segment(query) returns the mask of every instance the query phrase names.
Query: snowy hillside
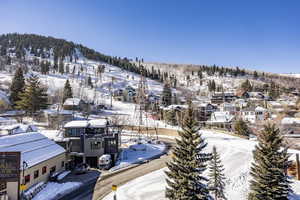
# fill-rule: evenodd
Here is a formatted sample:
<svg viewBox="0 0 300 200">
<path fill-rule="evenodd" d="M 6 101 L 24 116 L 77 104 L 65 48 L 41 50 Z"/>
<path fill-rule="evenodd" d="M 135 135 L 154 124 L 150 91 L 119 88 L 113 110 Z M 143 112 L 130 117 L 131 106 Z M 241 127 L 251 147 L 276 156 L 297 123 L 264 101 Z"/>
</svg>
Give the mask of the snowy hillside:
<svg viewBox="0 0 300 200">
<path fill-rule="evenodd" d="M 211 131 L 202 131 L 203 136 L 208 144 L 207 151 L 211 151 L 212 147 L 215 145 L 218 151 L 221 155 L 221 159 L 225 167 L 226 183 L 226 197 L 230 200 L 246 200 L 248 191 L 250 177 L 249 172 L 252 160 L 252 152 L 257 142 L 234 137 L 220 133 L 214 133 Z M 166 185 L 164 172 L 167 168 L 165 168 L 136 179 L 122 186 L 118 189 L 117 196 L 119 200 L 162 200 L 166 199 L 164 196 L 164 192 Z M 300 181 L 294 181 L 292 185 L 294 192 L 290 198 L 292 200 L 296 200 L 300 199 Z M 112 199 L 112 194 L 110 194 L 103 200 L 108 200 Z M 297 151 L 291 150 L 291 154 Z M 294 157 L 290 158 L 294 160 Z"/>
<path fill-rule="evenodd" d="M 291 73 L 292 74 L 282 74 L 280 75 L 287 76 L 296 78 L 300 78 L 300 74 L 296 74 L 295 72 L 295 74 Z"/>
</svg>

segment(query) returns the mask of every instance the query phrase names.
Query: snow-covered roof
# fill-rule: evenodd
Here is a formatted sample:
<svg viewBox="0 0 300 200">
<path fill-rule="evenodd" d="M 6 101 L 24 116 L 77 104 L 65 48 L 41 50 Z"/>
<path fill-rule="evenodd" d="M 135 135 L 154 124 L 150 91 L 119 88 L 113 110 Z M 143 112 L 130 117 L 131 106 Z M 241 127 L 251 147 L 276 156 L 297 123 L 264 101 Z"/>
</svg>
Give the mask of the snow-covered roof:
<svg viewBox="0 0 300 200">
<path fill-rule="evenodd" d="M 24 160 L 28 165 L 28 167 L 31 167 L 42 162 L 50 159 L 63 153 L 65 153 L 65 149 L 60 146 L 40 133 L 37 132 L 27 133 L 0 137 L 0 152 L 8 152 L 21 151 L 21 166 Z"/>
<path fill-rule="evenodd" d="M 184 108 L 182 109 L 187 109 L 188 107 L 188 105 L 170 105 L 166 107 L 162 107 L 162 109 L 167 110 L 181 109 Z"/>
<path fill-rule="evenodd" d="M 107 123 L 107 120 L 105 119 L 94 119 L 89 121 L 89 125 L 93 127 L 105 127 Z"/>
<path fill-rule="evenodd" d="M 17 123 L 17 120 L 3 117 L 0 117 L 0 125 L 8 125 Z"/>
<path fill-rule="evenodd" d="M 36 132 L 38 131 L 37 127 L 33 126 L 35 125 L 18 124 L 12 124 L 10 125 L 4 125 L 0 126 L 0 130 L 5 130 L 12 131 L 11 134 L 17 134 L 29 132 Z"/>
<path fill-rule="evenodd" d="M 221 105 L 223 107 L 236 107 L 236 105 L 232 103 L 228 103 L 226 102 Z"/>
<path fill-rule="evenodd" d="M 269 101 L 269 104 L 273 106 L 282 106 L 279 102 L 275 101 Z"/>
<path fill-rule="evenodd" d="M 64 105 L 74 106 L 78 106 L 80 103 L 81 99 L 77 98 L 69 98 L 65 100 Z"/>
<path fill-rule="evenodd" d="M 5 103 L 10 104 L 10 102 L 7 95 L 4 91 L 0 90 L 0 100 L 4 101 Z"/>
<path fill-rule="evenodd" d="M 64 127 L 65 128 L 74 128 L 79 127 L 77 128 L 82 127 L 87 127 L 89 124 L 87 120 L 73 120 L 75 121 L 71 121 L 65 124 Z"/>
<path fill-rule="evenodd" d="M 105 119 L 95 119 L 91 120 L 77 120 L 71 121 L 65 124 L 64 128 L 81 128 L 79 127 L 85 128 L 90 126 L 91 127 L 106 127 L 107 123 L 107 120 Z"/>
<path fill-rule="evenodd" d="M 52 114 L 68 115 L 70 115 L 74 113 L 70 110 L 61 110 L 57 111 L 56 109 L 48 109 L 44 110 L 44 112 L 51 115 Z"/>
<path fill-rule="evenodd" d="M 259 106 L 255 108 L 255 111 L 259 111 L 264 112 L 268 110 L 260 106 Z"/>
<path fill-rule="evenodd" d="M 281 121 L 281 124 L 287 124 L 285 125 L 290 124 L 300 124 L 300 118 L 285 117 L 285 119 L 284 117 Z"/>
</svg>

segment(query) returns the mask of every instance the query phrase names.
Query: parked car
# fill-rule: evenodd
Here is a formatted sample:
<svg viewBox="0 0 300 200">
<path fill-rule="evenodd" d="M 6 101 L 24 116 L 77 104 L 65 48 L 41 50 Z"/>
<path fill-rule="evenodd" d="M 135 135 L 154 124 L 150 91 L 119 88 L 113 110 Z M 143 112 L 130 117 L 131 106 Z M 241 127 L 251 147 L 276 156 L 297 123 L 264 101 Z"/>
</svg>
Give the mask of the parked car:
<svg viewBox="0 0 300 200">
<path fill-rule="evenodd" d="M 78 175 L 81 174 L 87 173 L 88 172 L 90 168 L 88 164 L 84 163 L 80 163 L 82 164 L 77 165 L 74 170 L 74 173 Z"/>
</svg>

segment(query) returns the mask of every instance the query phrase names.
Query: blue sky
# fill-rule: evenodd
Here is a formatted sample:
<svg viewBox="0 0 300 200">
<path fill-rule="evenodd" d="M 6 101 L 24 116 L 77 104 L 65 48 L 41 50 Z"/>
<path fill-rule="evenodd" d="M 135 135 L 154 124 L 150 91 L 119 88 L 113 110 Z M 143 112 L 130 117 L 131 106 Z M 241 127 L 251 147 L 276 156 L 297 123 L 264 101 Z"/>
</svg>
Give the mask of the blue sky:
<svg viewBox="0 0 300 200">
<path fill-rule="evenodd" d="M 13 32 L 26 33 L 33 33 L 62 38 L 82 44 L 109 55 L 134 58 L 143 57 L 145 61 L 154 61 L 174 63 L 185 63 L 230 66 L 238 66 L 246 68 L 275 72 L 288 73 L 292 72 L 300 73 L 300 1 L 296 0 L 253 0 L 249 1 L 231 0 L 222 1 L 213 0 L 207 1 L 199 0 L 72 0 L 0 0 L 0 34 Z"/>
</svg>

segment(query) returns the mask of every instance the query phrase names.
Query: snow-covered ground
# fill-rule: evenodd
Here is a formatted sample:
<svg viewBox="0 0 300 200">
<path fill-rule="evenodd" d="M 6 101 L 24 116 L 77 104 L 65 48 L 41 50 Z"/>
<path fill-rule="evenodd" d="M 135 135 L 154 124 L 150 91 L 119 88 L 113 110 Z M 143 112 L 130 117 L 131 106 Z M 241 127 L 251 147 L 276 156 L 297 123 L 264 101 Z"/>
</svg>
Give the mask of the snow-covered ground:
<svg viewBox="0 0 300 200">
<path fill-rule="evenodd" d="M 58 183 L 52 182 L 48 182 L 45 188 L 34 197 L 33 200 L 48 200 L 57 199 L 57 197 L 67 194 L 75 190 L 80 187 L 82 183 L 76 182 Z"/>
<path fill-rule="evenodd" d="M 213 146 L 215 145 L 220 155 L 225 168 L 226 182 L 226 195 L 229 200 L 246 200 L 248 191 L 250 177 L 249 172 L 250 167 L 253 160 L 252 156 L 252 152 L 257 142 L 244 139 L 220 133 L 214 133 L 211 131 L 202 131 L 202 135 L 208 144 L 207 151 L 211 151 Z M 163 169 L 156 171 L 136 179 L 120 187 L 117 192 L 117 196 L 119 200 L 165 200 L 164 194 L 166 185 L 164 172 L 166 168 Z M 300 200 L 300 181 L 293 181 L 292 187 L 295 193 L 289 198 L 292 200 Z M 110 194 L 103 200 L 113 200 L 112 194 Z M 291 149 L 291 153 L 299 152 Z"/>
<path fill-rule="evenodd" d="M 151 140 L 150 138 L 144 137 L 140 139 L 137 139 L 137 137 L 133 135 L 134 136 L 122 136 L 122 146 L 124 147 L 121 153 L 120 158 L 117 162 L 115 167 L 111 168 L 110 171 L 114 171 L 118 169 L 130 166 L 130 165 L 138 163 L 152 158 L 159 155 L 163 154 L 167 146 L 163 143 L 159 143 L 158 144 L 156 140 Z M 147 142 L 151 141 L 151 143 Z"/>
<path fill-rule="evenodd" d="M 280 75 L 287 76 L 288 76 L 296 78 L 300 78 L 300 74 L 292 73 L 288 74 L 282 74 Z"/>
</svg>

